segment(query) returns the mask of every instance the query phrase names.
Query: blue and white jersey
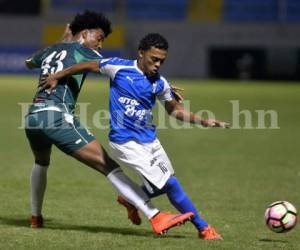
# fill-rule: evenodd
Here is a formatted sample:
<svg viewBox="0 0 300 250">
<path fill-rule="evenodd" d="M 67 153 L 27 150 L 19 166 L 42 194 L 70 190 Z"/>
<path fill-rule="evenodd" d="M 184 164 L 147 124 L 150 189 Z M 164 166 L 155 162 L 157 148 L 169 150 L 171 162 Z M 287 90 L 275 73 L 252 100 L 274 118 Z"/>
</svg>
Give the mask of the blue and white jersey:
<svg viewBox="0 0 300 250">
<path fill-rule="evenodd" d="M 110 100 L 109 104 L 110 114 L 110 130 L 109 137 L 110 141 L 120 144 L 133 140 L 140 143 L 146 143 L 154 141 L 156 137 L 156 126 L 152 122 L 152 110 L 155 104 L 156 97 L 161 101 L 168 101 L 172 100 L 171 88 L 166 79 L 159 75 L 149 78 L 137 67 L 137 60 L 127 60 L 119 58 L 102 59 L 99 64 L 100 71 L 101 73 L 110 77 Z"/>
</svg>

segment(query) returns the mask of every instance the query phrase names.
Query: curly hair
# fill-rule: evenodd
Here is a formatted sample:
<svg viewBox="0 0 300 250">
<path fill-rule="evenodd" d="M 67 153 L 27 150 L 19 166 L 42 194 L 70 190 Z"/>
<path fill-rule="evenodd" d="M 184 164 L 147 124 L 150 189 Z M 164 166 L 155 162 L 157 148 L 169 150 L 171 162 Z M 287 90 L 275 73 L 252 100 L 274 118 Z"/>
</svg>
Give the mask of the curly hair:
<svg viewBox="0 0 300 250">
<path fill-rule="evenodd" d="M 95 29 L 100 28 L 104 33 L 105 37 L 107 37 L 112 31 L 111 27 L 111 23 L 102 13 L 98 13 L 91 11 L 86 10 L 84 13 L 76 15 L 73 20 L 70 24 L 70 28 L 72 32 L 72 35 L 75 35 L 79 32 L 86 29 Z"/>
<path fill-rule="evenodd" d="M 143 37 L 140 41 L 138 48 L 138 50 L 146 51 L 153 47 L 160 49 L 168 50 L 168 41 L 161 35 L 157 33 L 149 33 L 151 34 L 147 34 L 144 38 Z"/>
</svg>

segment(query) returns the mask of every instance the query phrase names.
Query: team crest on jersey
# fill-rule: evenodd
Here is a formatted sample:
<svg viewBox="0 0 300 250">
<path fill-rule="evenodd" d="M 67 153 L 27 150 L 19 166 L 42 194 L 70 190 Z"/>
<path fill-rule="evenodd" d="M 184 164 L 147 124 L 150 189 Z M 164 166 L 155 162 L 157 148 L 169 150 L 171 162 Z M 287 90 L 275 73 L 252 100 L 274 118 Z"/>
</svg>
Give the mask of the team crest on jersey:
<svg viewBox="0 0 300 250">
<path fill-rule="evenodd" d="M 157 88 L 157 82 L 154 82 L 152 85 L 152 93 L 155 93 Z"/>
</svg>

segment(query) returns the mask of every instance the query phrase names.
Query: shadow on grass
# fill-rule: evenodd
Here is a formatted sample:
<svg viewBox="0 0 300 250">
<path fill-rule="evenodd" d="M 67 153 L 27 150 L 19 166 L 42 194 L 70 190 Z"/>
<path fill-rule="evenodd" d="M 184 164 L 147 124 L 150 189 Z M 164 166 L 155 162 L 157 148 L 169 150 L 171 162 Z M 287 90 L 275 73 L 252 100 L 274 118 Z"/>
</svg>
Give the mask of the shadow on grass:
<svg viewBox="0 0 300 250">
<path fill-rule="evenodd" d="M 280 240 L 274 239 L 262 238 L 264 239 L 259 239 L 260 242 L 273 243 L 288 243 L 288 241 L 284 240 Z"/>
<path fill-rule="evenodd" d="M 80 231 L 92 233 L 105 233 L 116 234 L 146 237 L 157 238 L 159 237 L 154 235 L 152 231 L 136 228 L 136 229 L 116 227 L 104 226 L 97 226 L 79 225 L 63 224 L 55 222 L 51 222 L 54 220 L 48 219 L 44 220 L 46 225 L 45 228 L 38 229 L 36 230 L 41 230 L 45 229 L 50 230 L 57 230 L 76 231 Z M 5 218 L 0 216 L 0 224 L 3 224 L 11 226 L 23 227 L 28 228 L 30 224 L 29 219 L 11 218 Z M 167 235 L 158 238 L 185 238 L 187 236 L 180 235 Z"/>
<path fill-rule="evenodd" d="M 28 219 L 12 218 L 5 218 L 0 216 L 0 224 L 3 224 L 13 226 L 24 227 L 28 228 L 30 225 L 30 221 L 28 217 Z"/>
</svg>

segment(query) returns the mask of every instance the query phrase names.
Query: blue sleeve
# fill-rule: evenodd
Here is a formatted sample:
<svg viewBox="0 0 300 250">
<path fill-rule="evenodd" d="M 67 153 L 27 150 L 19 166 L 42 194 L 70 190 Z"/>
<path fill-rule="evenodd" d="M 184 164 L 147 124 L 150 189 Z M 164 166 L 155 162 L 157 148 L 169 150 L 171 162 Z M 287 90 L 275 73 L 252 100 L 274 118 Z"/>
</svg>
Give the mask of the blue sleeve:
<svg viewBox="0 0 300 250">
<path fill-rule="evenodd" d="M 103 74 L 108 76 L 112 79 L 114 78 L 118 70 L 123 67 L 126 60 L 120 58 L 114 57 L 112 58 L 108 58 L 100 60 L 99 64 L 99 68 L 102 75 Z"/>
</svg>

